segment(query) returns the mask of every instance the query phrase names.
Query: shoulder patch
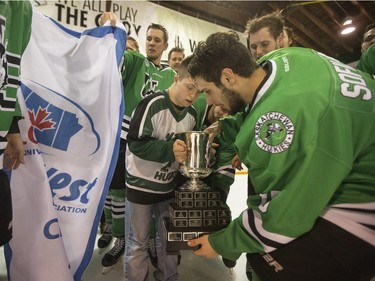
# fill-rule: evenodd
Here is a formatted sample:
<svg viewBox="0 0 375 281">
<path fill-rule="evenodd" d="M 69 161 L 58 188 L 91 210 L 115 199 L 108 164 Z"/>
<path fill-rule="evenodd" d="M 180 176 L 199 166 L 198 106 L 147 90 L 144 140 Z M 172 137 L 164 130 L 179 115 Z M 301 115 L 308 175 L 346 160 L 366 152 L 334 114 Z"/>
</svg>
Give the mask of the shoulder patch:
<svg viewBox="0 0 375 281">
<path fill-rule="evenodd" d="M 255 127 L 255 141 L 258 147 L 263 150 L 274 154 L 283 152 L 289 148 L 293 140 L 294 132 L 294 125 L 289 117 L 279 112 L 269 112 L 262 115 L 257 121 Z"/>
</svg>

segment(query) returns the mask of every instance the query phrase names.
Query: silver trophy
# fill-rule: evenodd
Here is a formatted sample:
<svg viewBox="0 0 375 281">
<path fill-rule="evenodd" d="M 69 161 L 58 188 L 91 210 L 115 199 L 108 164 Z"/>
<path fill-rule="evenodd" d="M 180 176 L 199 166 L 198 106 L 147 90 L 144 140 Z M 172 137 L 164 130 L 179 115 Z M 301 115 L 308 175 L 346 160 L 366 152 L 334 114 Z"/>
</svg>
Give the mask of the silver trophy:
<svg viewBox="0 0 375 281">
<path fill-rule="evenodd" d="M 204 178 L 210 174 L 212 170 L 209 166 L 210 158 L 210 152 L 211 144 L 209 140 L 209 134 L 204 132 L 198 131 L 190 131 L 185 133 L 181 134 L 180 138 L 184 141 L 187 147 L 187 159 L 184 163 L 180 165 L 180 171 L 185 177 L 191 178 L 186 183 L 178 188 L 182 191 L 197 191 L 208 190 L 211 188 L 199 179 Z"/>
<path fill-rule="evenodd" d="M 163 218 L 166 235 L 166 248 L 167 254 L 178 254 L 180 250 L 196 250 L 200 246 L 190 247 L 187 243 L 188 240 L 217 231 L 227 226 L 231 220 L 231 215 L 229 207 L 222 202 L 220 191 L 210 187 L 200 180 L 210 174 L 212 170 L 209 165 L 211 144 L 209 140 L 209 134 L 201 131 L 190 131 L 179 135 L 179 138 L 185 142 L 187 149 L 187 159 L 184 163 L 180 165 L 180 172 L 189 179 L 186 183 L 175 190 L 175 201 L 169 204 L 169 216 Z"/>
</svg>

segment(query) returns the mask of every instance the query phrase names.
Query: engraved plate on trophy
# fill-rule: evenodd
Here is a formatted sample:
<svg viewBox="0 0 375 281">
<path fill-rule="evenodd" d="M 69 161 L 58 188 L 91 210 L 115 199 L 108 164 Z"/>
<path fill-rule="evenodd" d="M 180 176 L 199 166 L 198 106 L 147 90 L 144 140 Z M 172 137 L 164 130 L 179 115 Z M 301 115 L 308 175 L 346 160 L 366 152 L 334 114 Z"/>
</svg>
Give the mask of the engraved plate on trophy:
<svg viewBox="0 0 375 281">
<path fill-rule="evenodd" d="M 196 232 L 184 232 L 183 235 L 183 241 L 187 241 L 198 237 L 198 233 Z"/>
<path fill-rule="evenodd" d="M 168 241 L 182 241 L 182 232 L 169 232 L 168 235 Z"/>
</svg>

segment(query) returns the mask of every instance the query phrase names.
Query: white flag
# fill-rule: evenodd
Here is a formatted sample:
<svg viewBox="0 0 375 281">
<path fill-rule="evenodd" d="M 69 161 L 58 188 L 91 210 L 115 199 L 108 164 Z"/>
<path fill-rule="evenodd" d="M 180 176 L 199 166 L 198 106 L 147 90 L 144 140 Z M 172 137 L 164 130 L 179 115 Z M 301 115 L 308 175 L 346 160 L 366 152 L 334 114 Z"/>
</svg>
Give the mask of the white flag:
<svg viewBox="0 0 375 281">
<path fill-rule="evenodd" d="M 9 277 L 13 281 L 43 281 L 48 280 L 61 281 L 74 280 L 79 281 L 92 256 L 97 230 L 109 184 L 111 180 L 117 160 L 123 110 L 123 90 L 119 70 L 126 44 L 126 33 L 123 27 L 113 28 L 109 26 L 94 28 L 81 34 L 64 28 L 52 20 L 35 11 L 33 15 L 31 39 L 23 55 L 21 69 L 21 89 L 18 94 L 24 118 L 20 123 L 20 128 L 25 145 L 25 164 L 12 172 L 11 179 L 13 210 L 13 238 L 6 247 L 6 257 Z"/>
</svg>

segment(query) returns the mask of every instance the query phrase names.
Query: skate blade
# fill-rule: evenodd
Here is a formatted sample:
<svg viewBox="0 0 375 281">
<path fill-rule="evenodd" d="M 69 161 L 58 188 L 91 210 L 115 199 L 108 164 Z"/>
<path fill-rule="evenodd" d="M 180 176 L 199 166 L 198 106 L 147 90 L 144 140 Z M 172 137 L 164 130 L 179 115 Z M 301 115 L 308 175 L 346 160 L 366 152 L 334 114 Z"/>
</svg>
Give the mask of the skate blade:
<svg viewBox="0 0 375 281">
<path fill-rule="evenodd" d="M 98 253 L 100 256 L 103 252 L 107 251 L 108 247 L 108 246 L 104 248 L 97 248 L 99 249 Z"/>
<path fill-rule="evenodd" d="M 108 267 L 103 267 L 102 271 L 102 275 L 104 275 L 108 273 L 113 270 L 113 268 L 115 265 Z"/>
</svg>

